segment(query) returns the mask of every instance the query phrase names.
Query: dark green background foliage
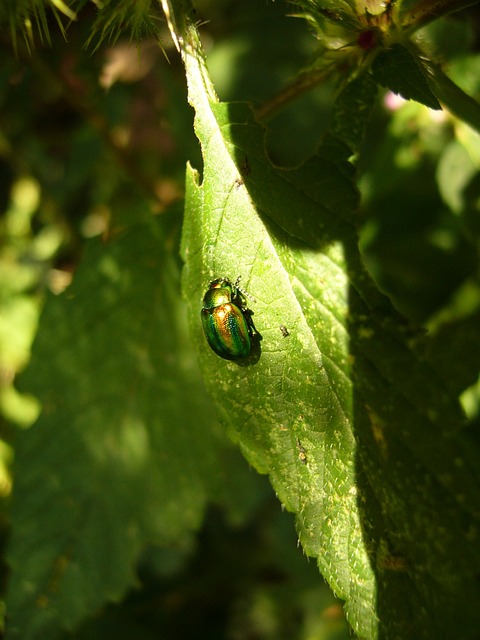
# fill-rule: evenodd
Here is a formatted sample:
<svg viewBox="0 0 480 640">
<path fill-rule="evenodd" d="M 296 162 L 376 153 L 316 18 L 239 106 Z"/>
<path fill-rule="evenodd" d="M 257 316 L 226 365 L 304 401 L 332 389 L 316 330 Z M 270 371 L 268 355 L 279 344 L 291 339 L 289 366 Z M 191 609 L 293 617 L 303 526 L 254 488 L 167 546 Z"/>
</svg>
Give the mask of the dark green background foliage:
<svg viewBox="0 0 480 640">
<path fill-rule="evenodd" d="M 195 4 L 166 0 L 84 2 L 0 1 L 3 61 L 0 71 L 0 471 L 3 635 L 9 640 L 125 638 L 291 640 L 477 638 L 480 625 L 480 490 L 479 442 L 480 294 L 479 271 L 480 205 L 480 11 L 475 2 L 299 0 L 295 3 L 205 0 Z M 200 325 L 201 300 L 210 280 L 240 277 L 260 338 L 247 360 L 227 363 L 209 350 Z"/>
</svg>

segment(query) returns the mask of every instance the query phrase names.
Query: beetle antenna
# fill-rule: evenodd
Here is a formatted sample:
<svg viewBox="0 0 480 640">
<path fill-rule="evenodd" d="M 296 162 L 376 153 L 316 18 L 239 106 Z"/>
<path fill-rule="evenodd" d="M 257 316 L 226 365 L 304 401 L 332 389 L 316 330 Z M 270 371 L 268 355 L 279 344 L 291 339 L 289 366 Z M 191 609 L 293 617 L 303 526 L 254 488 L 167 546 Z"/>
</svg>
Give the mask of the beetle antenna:
<svg viewBox="0 0 480 640">
<path fill-rule="evenodd" d="M 236 279 L 234 284 L 233 286 L 241 293 L 254 302 L 257 302 L 254 296 L 242 288 L 238 286 L 240 281 L 242 277 L 240 274 Z"/>
</svg>

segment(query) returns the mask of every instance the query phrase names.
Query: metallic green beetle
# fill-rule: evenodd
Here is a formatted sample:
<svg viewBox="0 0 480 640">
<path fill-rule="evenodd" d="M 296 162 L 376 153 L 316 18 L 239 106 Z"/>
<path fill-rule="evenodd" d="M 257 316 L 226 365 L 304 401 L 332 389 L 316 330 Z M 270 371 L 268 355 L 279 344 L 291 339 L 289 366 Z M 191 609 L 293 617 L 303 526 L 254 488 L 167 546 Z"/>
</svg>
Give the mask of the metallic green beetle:
<svg viewBox="0 0 480 640">
<path fill-rule="evenodd" d="M 226 278 L 218 278 L 210 283 L 209 287 L 204 296 L 201 317 L 205 336 L 212 350 L 219 356 L 228 360 L 239 360 L 249 356 L 252 345 L 252 339 L 257 333 L 251 318 L 251 312 L 247 307 L 245 296 L 238 287 L 239 278 L 234 284 Z"/>
</svg>

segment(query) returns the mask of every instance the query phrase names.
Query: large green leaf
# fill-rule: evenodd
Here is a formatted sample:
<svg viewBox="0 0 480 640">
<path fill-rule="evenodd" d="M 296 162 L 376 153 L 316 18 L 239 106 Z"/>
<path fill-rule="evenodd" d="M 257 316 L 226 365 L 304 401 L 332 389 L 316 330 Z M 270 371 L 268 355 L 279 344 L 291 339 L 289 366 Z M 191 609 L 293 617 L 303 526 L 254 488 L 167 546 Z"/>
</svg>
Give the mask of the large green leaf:
<svg viewBox="0 0 480 640">
<path fill-rule="evenodd" d="M 355 446 L 351 423 L 353 409 L 346 325 L 348 310 L 348 281 L 342 247 L 333 236 L 351 238 L 353 230 L 342 218 L 349 218 L 358 197 L 351 180 L 351 169 L 344 159 L 347 148 L 334 141 L 305 168 L 287 171 L 275 169 L 264 155 L 261 132 L 246 104 L 224 105 L 210 99 L 205 88 L 203 70 L 196 65 L 197 57 L 186 58 L 191 100 L 196 110 L 196 129 L 204 150 L 203 185 L 193 168 L 187 171 L 187 195 L 183 242 L 185 265 L 183 284 L 190 311 L 192 337 L 197 346 L 207 386 L 233 439 L 238 441 L 248 460 L 261 472 L 268 472 L 281 502 L 297 514 L 299 536 L 307 553 L 318 558 L 320 568 L 337 594 L 346 599 L 365 636 L 374 635 L 374 576 L 364 544 L 355 488 Z M 247 363 L 224 362 L 209 349 L 200 326 L 199 303 L 210 280 L 222 276 L 234 279 L 241 274 L 243 287 L 256 299 L 251 303 L 256 327 L 262 336 L 259 357 Z M 284 338 L 279 325 L 285 325 L 290 335 Z"/>
<path fill-rule="evenodd" d="M 189 302 L 193 338 L 198 348 L 208 390 L 215 399 L 222 420 L 250 462 L 261 472 L 268 472 L 281 502 L 298 515 L 299 537 L 307 553 L 318 558 L 319 566 L 337 594 L 346 599 L 362 621 L 359 627 L 366 636 L 372 635 L 373 575 L 363 540 L 355 490 L 354 439 L 351 427 L 352 399 L 349 377 L 348 338 L 345 328 L 348 286 L 341 249 L 336 243 L 326 244 L 321 253 L 312 248 L 327 238 L 326 215 L 333 226 L 342 227 L 342 220 L 326 212 L 322 215 L 322 206 L 302 194 L 300 175 L 275 171 L 257 157 L 244 136 L 241 152 L 246 151 L 252 179 L 251 191 L 263 204 L 266 224 L 258 214 L 231 156 L 234 146 L 225 125 L 220 123 L 229 111 L 227 106 L 214 105 L 211 110 L 218 118 L 218 135 L 222 130 L 227 139 L 220 150 L 220 139 L 199 124 L 201 140 L 208 140 L 202 188 L 198 183 L 198 175 L 189 168 L 187 179 L 187 209 L 184 232 L 184 293 Z M 252 294 L 255 325 L 262 336 L 258 360 L 242 363 L 225 362 L 209 350 L 201 330 L 198 302 L 211 279 L 221 276 L 235 277 L 242 274 L 244 287 Z M 342 201 L 349 203 L 354 195 L 345 178 L 331 168 L 330 177 L 322 160 L 317 158 L 319 182 L 337 182 L 336 197 L 342 211 Z M 257 173 L 266 188 L 261 197 L 255 190 L 254 177 Z M 244 130 L 254 125 L 245 107 L 242 114 Z M 298 218 L 285 219 L 299 198 Z M 285 223 L 291 233 L 287 233 L 272 218 Z M 238 125 L 241 107 L 233 107 Z M 290 334 L 284 338 L 280 326 L 285 326 Z M 359 580 L 352 584 L 350 578 L 355 574 Z"/>
<path fill-rule="evenodd" d="M 164 232 L 164 223 L 141 224 L 108 243 L 92 240 L 70 287 L 60 297 L 48 297 L 29 367 L 21 379 L 22 387 L 37 396 L 43 404 L 42 416 L 32 428 L 18 435 L 12 513 L 12 535 L 8 556 L 12 571 L 7 603 L 9 614 L 8 638 L 57 638 L 62 629 L 72 629 L 108 601 L 118 601 L 136 581 L 135 564 L 142 549 L 151 542 L 182 548 L 201 521 L 208 496 L 233 505 L 232 516 L 241 518 L 242 500 L 237 490 L 229 496 L 230 478 L 223 467 L 225 442 L 212 417 L 211 405 L 198 378 L 197 367 L 186 336 L 185 308 L 181 300 L 178 264 L 171 252 L 171 239 Z M 237 467 L 234 483 L 242 479 L 246 494 L 251 483 Z"/>
</svg>

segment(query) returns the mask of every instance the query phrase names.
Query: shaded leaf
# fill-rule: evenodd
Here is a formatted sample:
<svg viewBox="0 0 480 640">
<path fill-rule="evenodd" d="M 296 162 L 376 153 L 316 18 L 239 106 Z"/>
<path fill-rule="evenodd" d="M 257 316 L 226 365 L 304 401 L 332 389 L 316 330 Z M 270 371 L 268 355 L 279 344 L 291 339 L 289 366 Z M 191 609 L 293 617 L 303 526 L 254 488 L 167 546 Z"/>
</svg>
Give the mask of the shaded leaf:
<svg viewBox="0 0 480 640">
<path fill-rule="evenodd" d="M 431 65 L 430 70 L 431 72 L 428 77 L 428 83 L 431 90 L 440 102 L 444 104 L 449 111 L 478 131 L 480 131 L 480 103 L 466 93 L 457 85 L 436 65 Z"/>
<path fill-rule="evenodd" d="M 372 72 L 375 80 L 383 86 L 400 95 L 407 100 L 412 99 L 417 101 L 432 109 L 441 109 L 440 104 L 429 86 L 427 72 L 422 61 L 403 45 L 397 44 L 386 50 L 380 52 L 375 58 L 372 65 Z"/>
<path fill-rule="evenodd" d="M 377 86 L 369 74 L 365 73 L 357 77 L 345 87 L 336 101 L 332 117 L 331 128 L 335 135 L 351 147 L 352 152 L 357 152 L 362 141 L 367 123 L 371 114 L 371 110 L 378 92 Z"/>
<path fill-rule="evenodd" d="M 208 496 L 229 503 L 233 496 L 237 518 L 242 514 L 241 498 L 222 477 L 223 436 L 216 432 L 210 404 L 203 390 L 186 336 L 185 310 L 179 294 L 178 265 L 167 249 L 169 243 L 162 224 L 140 225 L 105 245 L 99 240 L 90 242 L 83 261 L 66 293 L 47 300 L 29 367 L 21 379 L 22 387 L 40 398 L 44 411 L 35 426 L 17 436 L 16 477 L 12 508 L 13 533 L 7 557 L 12 569 L 8 601 L 10 638 L 56 638 L 62 628 L 72 629 L 107 601 L 118 601 L 136 581 L 135 564 L 142 548 L 152 542 L 183 547 L 200 523 Z"/>
<path fill-rule="evenodd" d="M 478 372 L 480 368 L 480 315 L 478 311 L 469 317 L 443 325 L 426 344 L 428 358 L 432 361 L 436 371 L 443 377 L 446 386 L 451 389 L 453 393 L 460 394 L 469 386 L 474 384 L 478 378 Z"/>
</svg>

